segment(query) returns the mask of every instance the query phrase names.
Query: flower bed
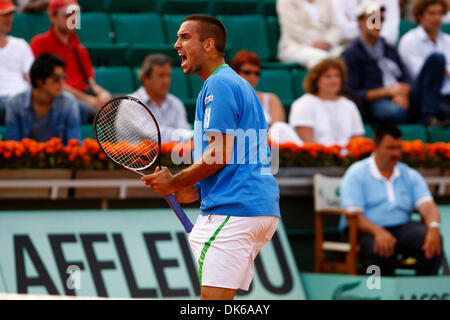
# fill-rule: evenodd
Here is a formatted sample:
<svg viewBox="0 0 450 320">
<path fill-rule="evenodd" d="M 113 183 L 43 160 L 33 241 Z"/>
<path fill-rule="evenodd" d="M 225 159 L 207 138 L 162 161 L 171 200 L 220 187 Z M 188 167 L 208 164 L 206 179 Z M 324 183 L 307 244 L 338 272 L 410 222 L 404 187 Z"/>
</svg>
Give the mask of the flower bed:
<svg viewBox="0 0 450 320">
<path fill-rule="evenodd" d="M 13 169 L 36 168 L 44 169 L 51 168 L 79 170 L 113 170 L 122 168 L 107 158 L 95 139 L 86 139 L 82 141 L 71 140 L 64 146 L 59 138 L 53 138 L 43 143 L 28 139 L 20 141 L 0 141 L 0 169 Z M 279 151 L 280 167 L 347 167 L 357 161 L 369 156 L 374 149 L 373 141 L 364 137 L 351 140 L 344 148 L 336 145 L 327 147 L 322 145 L 309 143 L 299 146 L 293 143 L 285 143 L 278 145 Z M 417 141 L 403 141 L 403 157 L 402 161 L 415 168 L 439 168 L 443 170 L 450 168 L 450 143 L 438 143 L 430 144 Z M 161 161 L 164 166 L 174 167 L 172 160 L 174 154 L 186 158 L 185 152 L 192 153 L 192 143 L 180 144 L 170 142 L 161 144 Z"/>
</svg>

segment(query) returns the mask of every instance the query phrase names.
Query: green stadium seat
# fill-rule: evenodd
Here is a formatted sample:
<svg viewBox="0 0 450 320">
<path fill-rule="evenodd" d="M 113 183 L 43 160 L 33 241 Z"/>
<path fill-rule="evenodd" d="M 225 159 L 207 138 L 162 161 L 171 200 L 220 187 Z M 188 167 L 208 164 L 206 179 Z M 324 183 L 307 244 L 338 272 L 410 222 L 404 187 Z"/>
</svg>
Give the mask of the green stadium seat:
<svg viewBox="0 0 450 320">
<path fill-rule="evenodd" d="M 258 13 L 259 5 L 259 0 L 210 0 L 209 12 L 213 15 L 239 15 L 243 14 L 245 15 L 254 14 Z"/>
<path fill-rule="evenodd" d="M 153 45 L 139 44 L 135 44 L 130 47 L 127 57 L 127 61 L 131 67 L 136 67 L 140 66 L 147 55 L 157 53 L 164 54 L 170 57 L 172 61 L 172 66 L 180 66 L 181 62 L 181 58 L 179 56 L 177 52 L 171 44 L 157 44 Z"/>
<path fill-rule="evenodd" d="M 116 37 L 116 42 L 126 42 L 131 46 L 127 57 L 130 67 L 140 66 L 143 60 L 148 54 L 155 53 L 160 53 L 165 54 L 171 57 L 174 65 L 179 64 L 181 60 L 178 55 L 172 44 L 167 44 L 163 29 L 162 19 L 160 15 L 156 13 L 138 13 L 134 14 L 112 14 L 111 17 Z"/>
<path fill-rule="evenodd" d="M 108 11 L 111 13 L 128 13 L 149 12 L 156 12 L 158 0 L 109 0 L 109 4 Z"/>
<path fill-rule="evenodd" d="M 191 13 L 189 14 L 198 13 L 204 13 L 208 12 L 210 0 L 160 0 L 157 7 L 157 11 L 163 14 L 176 14 Z"/>
<path fill-rule="evenodd" d="M 99 44 L 104 43 L 108 44 L 112 43 L 111 28 L 109 18 L 107 13 L 95 12 L 89 12 L 81 14 L 80 29 L 76 30 L 81 42 L 84 44 L 93 43 Z"/>
<path fill-rule="evenodd" d="M 139 71 L 140 67 L 135 67 L 132 69 L 133 73 L 134 85 L 134 89 L 137 90 L 141 85 L 141 81 L 139 77 Z"/>
<path fill-rule="evenodd" d="M 403 140 L 407 140 L 411 141 L 416 140 L 420 140 L 424 142 L 428 142 L 427 136 L 427 132 L 426 127 L 420 124 L 409 124 L 407 125 L 399 125 L 399 129 L 401 130 L 403 138 Z"/>
<path fill-rule="evenodd" d="M 300 97 L 305 93 L 303 89 L 303 84 L 304 78 L 305 78 L 308 71 L 306 69 L 300 68 L 296 68 L 298 69 L 291 69 L 290 74 L 291 72 L 292 81 L 294 89 L 295 97 L 296 98 Z"/>
<path fill-rule="evenodd" d="M 95 133 L 92 125 L 90 124 L 86 124 L 81 126 L 82 139 L 90 138 L 95 139 Z"/>
<path fill-rule="evenodd" d="M 279 24 L 278 17 L 274 16 L 270 16 L 266 18 L 266 21 L 268 38 L 270 46 L 271 58 L 273 60 L 277 60 L 278 44 L 280 36 L 280 28 Z"/>
<path fill-rule="evenodd" d="M 167 36 L 167 43 L 170 44 L 174 45 L 177 40 L 177 33 L 181 24 L 186 17 L 190 15 L 186 14 L 166 14 L 162 16 L 162 18 L 163 24 L 166 36 Z"/>
<path fill-rule="evenodd" d="M 101 43 L 99 44 L 93 43 L 89 43 L 84 46 L 88 49 L 93 65 L 97 67 L 102 66 L 118 66 L 126 64 L 126 60 L 128 51 L 128 44 L 124 43 L 117 43 L 105 44 Z"/>
<path fill-rule="evenodd" d="M 13 36 L 25 39 L 28 43 L 35 35 L 42 33 L 47 32 L 50 26 L 49 18 L 47 13 L 38 14 L 24 13 L 15 13 L 11 32 L 9 33 Z"/>
<path fill-rule="evenodd" d="M 364 124 L 364 127 L 365 133 L 364 137 L 371 139 L 373 138 L 373 129 L 371 125 L 369 124 Z"/>
<path fill-rule="evenodd" d="M 427 127 L 428 137 L 429 137 L 428 142 L 432 143 L 439 142 L 449 142 L 450 140 L 450 127 L 448 126 L 446 127 Z"/>
<path fill-rule="evenodd" d="M 277 94 L 281 101 L 287 113 L 289 112 L 291 105 L 295 98 L 293 85 L 290 72 L 286 69 L 262 69 L 260 80 L 258 84 L 257 89 L 264 92 L 271 92 Z"/>
<path fill-rule="evenodd" d="M 108 90 L 112 95 L 128 94 L 132 92 L 134 88 L 132 76 L 130 69 L 128 67 L 120 66 L 115 67 L 105 67 L 95 68 L 96 82 L 101 86 Z"/>
<path fill-rule="evenodd" d="M 448 34 L 450 34 L 450 23 L 445 23 L 447 24 L 443 24 L 441 30 L 442 28 L 442 31 Z"/>
<path fill-rule="evenodd" d="M 223 22 L 227 29 L 228 33 L 228 42 L 231 46 L 231 52 L 230 61 L 239 50 L 244 49 L 257 53 L 262 61 L 271 59 L 271 52 L 267 32 L 266 22 L 262 15 L 242 15 L 240 16 L 217 16 Z"/>
<path fill-rule="evenodd" d="M 5 140 L 6 140 L 6 126 L 0 126 L 0 141 Z"/>
<path fill-rule="evenodd" d="M 268 17 L 269 16 L 277 16 L 276 7 L 276 0 L 260 0 L 260 2 L 258 12 L 263 15 Z"/>
<path fill-rule="evenodd" d="M 191 98 L 196 99 L 201 90 L 203 86 L 204 82 L 198 75 L 192 74 L 194 75 L 189 75 L 187 76 L 188 80 L 188 82 L 191 94 Z"/>
<path fill-rule="evenodd" d="M 116 41 L 117 42 L 125 42 L 131 44 L 164 44 L 166 41 L 163 30 L 162 20 L 160 15 L 156 13 L 137 13 L 135 14 L 111 14 L 111 18 Z"/>
<path fill-rule="evenodd" d="M 406 20 L 405 19 L 400 21 L 399 30 L 399 41 L 401 37 L 409 31 L 417 26 L 417 23 L 413 22 L 414 21 Z"/>
<path fill-rule="evenodd" d="M 181 68 L 177 67 L 172 69 L 172 78 L 171 87 L 169 92 L 178 97 L 179 99 L 184 100 L 192 99 L 188 83 L 188 79 Z"/>
<path fill-rule="evenodd" d="M 105 12 L 109 6 L 109 4 L 110 0 L 78 0 L 78 2 L 83 12 Z"/>
</svg>

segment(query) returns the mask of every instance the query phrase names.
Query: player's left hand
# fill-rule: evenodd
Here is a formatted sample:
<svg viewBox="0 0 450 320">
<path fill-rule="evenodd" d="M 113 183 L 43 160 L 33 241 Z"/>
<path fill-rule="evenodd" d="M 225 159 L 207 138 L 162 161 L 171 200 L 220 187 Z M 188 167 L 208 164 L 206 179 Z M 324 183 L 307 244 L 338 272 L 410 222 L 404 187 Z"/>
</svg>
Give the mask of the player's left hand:
<svg viewBox="0 0 450 320">
<path fill-rule="evenodd" d="M 173 176 L 167 167 L 162 167 L 160 170 L 158 166 L 154 173 L 149 175 L 144 176 L 140 179 L 145 182 L 145 184 L 149 186 L 156 192 L 165 196 L 166 196 L 176 191 L 173 185 Z"/>
</svg>

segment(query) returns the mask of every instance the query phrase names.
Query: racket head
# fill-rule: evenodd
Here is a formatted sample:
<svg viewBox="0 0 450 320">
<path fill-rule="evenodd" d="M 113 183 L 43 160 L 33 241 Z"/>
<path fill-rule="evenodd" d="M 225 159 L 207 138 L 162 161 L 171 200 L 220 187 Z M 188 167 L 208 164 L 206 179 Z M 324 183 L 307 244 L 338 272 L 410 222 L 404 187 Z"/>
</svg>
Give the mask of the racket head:
<svg viewBox="0 0 450 320">
<path fill-rule="evenodd" d="M 97 113 L 94 119 L 94 130 L 96 139 L 101 148 L 110 159 L 122 166 L 133 171 L 146 169 L 156 162 L 159 167 L 160 165 L 161 136 L 158 124 L 154 116 L 151 112 L 139 99 L 129 96 L 120 96 L 109 101 L 102 106 Z"/>
</svg>

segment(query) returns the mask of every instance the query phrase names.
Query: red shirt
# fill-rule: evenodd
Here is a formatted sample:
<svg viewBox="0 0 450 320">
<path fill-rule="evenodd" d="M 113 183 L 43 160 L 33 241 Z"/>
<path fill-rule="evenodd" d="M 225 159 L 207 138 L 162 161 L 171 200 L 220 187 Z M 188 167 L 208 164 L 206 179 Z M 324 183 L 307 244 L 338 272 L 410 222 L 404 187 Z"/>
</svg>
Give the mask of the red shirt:
<svg viewBox="0 0 450 320">
<path fill-rule="evenodd" d="M 88 51 L 81 43 L 78 37 L 75 33 L 70 34 L 69 44 L 64 44 L 57 36 L 51 26 L 48 32 L 37 35 L 31 40 L 30 45 L 34 55 L 37 57 L 44 53 L 49 53 L 54 54 L 61 58 L 66 63 L 65 70 L 67 77 L 66 83 L 72 87 L 81 91 L 84 91 L 89 88 L 85 76 L 85 74 L 88 78 L 94 78 L 94 70 Z M 78 60 L 75 52 L 77 52 L 79 58 Z M 85 73 L 82 72 L 81 65 Z"/>
</svg>

